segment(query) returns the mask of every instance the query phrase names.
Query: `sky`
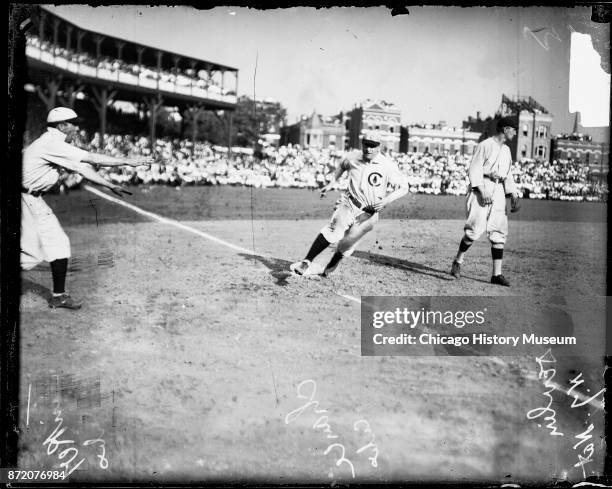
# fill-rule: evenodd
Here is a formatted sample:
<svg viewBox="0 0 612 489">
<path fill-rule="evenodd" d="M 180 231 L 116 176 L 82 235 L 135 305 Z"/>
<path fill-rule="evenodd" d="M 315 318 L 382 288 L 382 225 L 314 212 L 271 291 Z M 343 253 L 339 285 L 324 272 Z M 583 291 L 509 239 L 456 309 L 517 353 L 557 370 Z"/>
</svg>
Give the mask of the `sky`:
<svg viewBox="0 0 612 489">
<path fill-rule="evenodd" d="M 494 114 L 500 104 L 502 94 L 532 96 L 554 115 L 552 133 L 571 132 L 576 116 L 568 111 L 571 33 L 576 25 L 590 23 L 591 8 L 535 7 L 409 7 L 409 15 L 393 16 L 385 7 L 316 9 L 303 7 L 260 11 L 247 8 L 218 7 L 210 10 L 199 10 L 186 6 L 164 7 L 132 6 L 91 7 L 83 5 L 47 6 L 46 8 L 81 27 L 159 48 L 234 67 L 240 69 L 238 95 L 275 99 L 287 107 L 289 124 L 295 122 L 300 115 L 315 112 L 328 115 L 348 110 L 368 99 L 392 102 L 402 111 L 402 123 L 434 123 L 442 120 L 453 126 L 460 126 L 463 119 L 480 111 L 483 117 Z M 606 130 L 583 130 L 600 140 L 609 136 Z"/>
</svg>

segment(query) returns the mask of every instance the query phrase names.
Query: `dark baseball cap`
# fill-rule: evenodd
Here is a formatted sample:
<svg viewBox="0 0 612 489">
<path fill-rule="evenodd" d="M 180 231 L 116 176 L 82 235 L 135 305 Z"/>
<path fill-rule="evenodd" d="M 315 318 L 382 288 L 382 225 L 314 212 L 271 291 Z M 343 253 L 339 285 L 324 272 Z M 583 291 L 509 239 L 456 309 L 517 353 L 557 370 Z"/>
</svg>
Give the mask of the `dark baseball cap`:
<svg viewBox="0 0 612 489">
<path fill-rule="evenodd" d="M 502 118 L 497 122 L 496 127 L 497 131 L 499 132 L 503 131 L 504 126 L 505 127 L 511 127 L 515 129 L 516 130 L 518 130 L 518 125 L 515 117 L 513 117 L 508 116 Z"/>
</svg>

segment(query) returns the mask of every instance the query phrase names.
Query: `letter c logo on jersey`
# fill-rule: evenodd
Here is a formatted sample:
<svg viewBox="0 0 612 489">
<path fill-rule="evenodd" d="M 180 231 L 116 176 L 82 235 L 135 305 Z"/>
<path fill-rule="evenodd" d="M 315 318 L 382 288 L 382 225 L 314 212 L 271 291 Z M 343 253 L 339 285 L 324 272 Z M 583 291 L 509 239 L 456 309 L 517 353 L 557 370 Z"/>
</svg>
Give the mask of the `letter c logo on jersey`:
<svg viewBox="0 0 612 489">
<path fill-rule="evenodd" d="M 374 172 L 370 174 L 369 174 L 367 179 L 369 184 L 374 187 L 377 187 L 381 185 L 382 177 L 381 173 Z"/>
</svg>

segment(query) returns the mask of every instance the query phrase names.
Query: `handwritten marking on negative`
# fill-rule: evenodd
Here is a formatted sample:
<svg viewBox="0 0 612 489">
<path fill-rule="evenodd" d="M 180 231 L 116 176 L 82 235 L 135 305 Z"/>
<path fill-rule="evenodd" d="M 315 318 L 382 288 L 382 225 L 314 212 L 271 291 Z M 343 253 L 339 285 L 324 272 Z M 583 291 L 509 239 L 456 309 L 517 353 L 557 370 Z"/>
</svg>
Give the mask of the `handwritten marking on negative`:
<svg viewBox="0 0 612 489">
<path fill-rule="evenodd" d="M 562 41 L 559 35 L 555 30 L 554 27 L 546 27 L 538 28 L 533 30 L 526 26 L 525 26 L 523 30 L 523 34 L 526 38 L 527 33 L 531 35 L 541 47 L 548 51 L 550 48 L 549 41 L 549 37 L 558 41 L 562 43 Z"/>
<path fill-rule="evenodd" d="M 329 411 L 326 409 L 319 409 L 320 402 L 316 400 L 317 386 L 314 380 L 308 379 L 300 383 L 297 388 L 297 398 L 307 401 L 306 402 L 286 415 L 284 423 L 289 424 L 295 420 L 310 408 L 312 408 L 314 414 L 320 414 L 312 426 L 313 429 L 320 430 L 326 435 L 326 439 L 335 440 L 340 440 L 341 436 L 334 431 L 330 423 Z M 375 436 L 368 421 L 364 419 L 360 419 L 353 424 L 353 428 L 355 432 L 362 433 L 367 436 L 366 443 L 355 451 L 356 456 L 366 452 L 371 455 L 368 459 L 372 467 L 378 468 L 378 460 L 379 451 L 375 441 Z M 334 441 L 326 447 L 323 455 L 327 455 L 333 452 L 336 454 L 336 468 L 345 465 L 350 469 L 352 478 L 356 477 L 355 465 L 347 456 L 347 450 L 344 444 L 338 441 Z"/>
<path fill-rule="evenodd" d="M 556 359 L 552 354 L 549 348 L 542 356 L 535 359 L 539 366 L 538 379 L 544 378 L 544 385 L 547 390 L 542 395 L 548 398 L 548 405 L 532 409 L 527 414 L 527 419 L 536 419 L 547 414 L 543 421 L 548 422 L 546 428 L 550 430 L 550 436 L 564 436 L 562 432 L 558 431 L 556 416 L 556 411 L 551 408 L 553 401 L 552 393 L 556 390 L 556 384 L 553 383 L 553 379 L 556 373 L 556 369 L 552 368 L 548 368 L 544 369 L 544 364 L 552 364 L 556 363 Z"/>
<path fill-rule="evenodd" d="M 60 468 L 64 468 L 67 472 L 67 477 L 80 467 L 85 461 L 87 457 L 83 457 L 71 467 L 70 466 L 79 456 L 78 444 L 73 439 L 62 439 L 62 436 L 67 432 L 67 427 L 63 426 L 64 420 L 59 404 L 58 402 L 53 412 L 55 419 L 56 425 L 51 433 L 42 444 L 46 449 L 48 455 L 53 455 L 61 447 L 65 445 L 70 445 L 58 452 L 58 456 L 59 460 L 68 459 L 59 464 Z M 97 454 L 100 468 L 104 469 L 108 469 L 108 460 L 106 456 L 105 442 L 101 437 L 84 441 L 82 446 L 96 445 L 100 453 Z"/>
</svg>

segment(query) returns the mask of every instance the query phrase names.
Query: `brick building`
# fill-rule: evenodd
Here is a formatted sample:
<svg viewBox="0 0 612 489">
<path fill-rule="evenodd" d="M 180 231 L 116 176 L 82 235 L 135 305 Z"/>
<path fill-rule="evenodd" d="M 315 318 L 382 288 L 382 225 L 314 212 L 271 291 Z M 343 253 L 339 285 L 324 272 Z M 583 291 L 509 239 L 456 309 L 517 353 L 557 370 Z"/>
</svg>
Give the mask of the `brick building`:
<svg viewBox="0 0 612 489">
<path fill-rule="evenodd" d="M 401 111 L 392 104 L 384 101 L 373 101 L 368 99 L 359 106 L 353 109 L 347 113 L 347 118 L 345 122 L 348 134 L 348 148 L 355 148 L 359 149 L 361 146 L 361 138 L 366 131 L 375 131 L 381 136 L 382 144 L 384 148 L 398 152 L 400 143 Z"/>
<path fill-rule="evenodd" d="M 461 128 L 449 127 L 443 120 L 437 124 L 417 125 L 410 125 L 402 128 L 401 134 L 399 152 L 413 152 L 437 154 L 452 154 L 457 153 L 471 155 L 481 136 L 479 132 L 471 131 Z"/>
<path fill-rule="evenodd" d="M 609 143 L 603 143 L 593 142 L 591 137 L 577 132 L 572 134 L 562 134 L 556 135 L 552 140 L 551 149 L 551 160 L 571 160 L 588 166 L 594 176 L 604 176 L 608 174 L 609 160 Z"/>
<path fill-rule="evenodd" d="M 463 121 L 464 128 L 481 133 L 481 141 L 495 134 L 497 121 L 503 117 L 514 117 L 517 123 L 517 135 L 512 141 L 507 143 L 510 148 L 513 159 L 527 158 L 536 159 L 549 159 L 551 152 L 551 126 L 554 116 L 545 108 L 531 97 L 520 97 L 510 98 L 503 94 L 500 106 L 493 117 L 489 117 L 484 120 L 480 118 L 480 113 L 474 118 L 470 116 L 467 120 Z"/>
</svg>

